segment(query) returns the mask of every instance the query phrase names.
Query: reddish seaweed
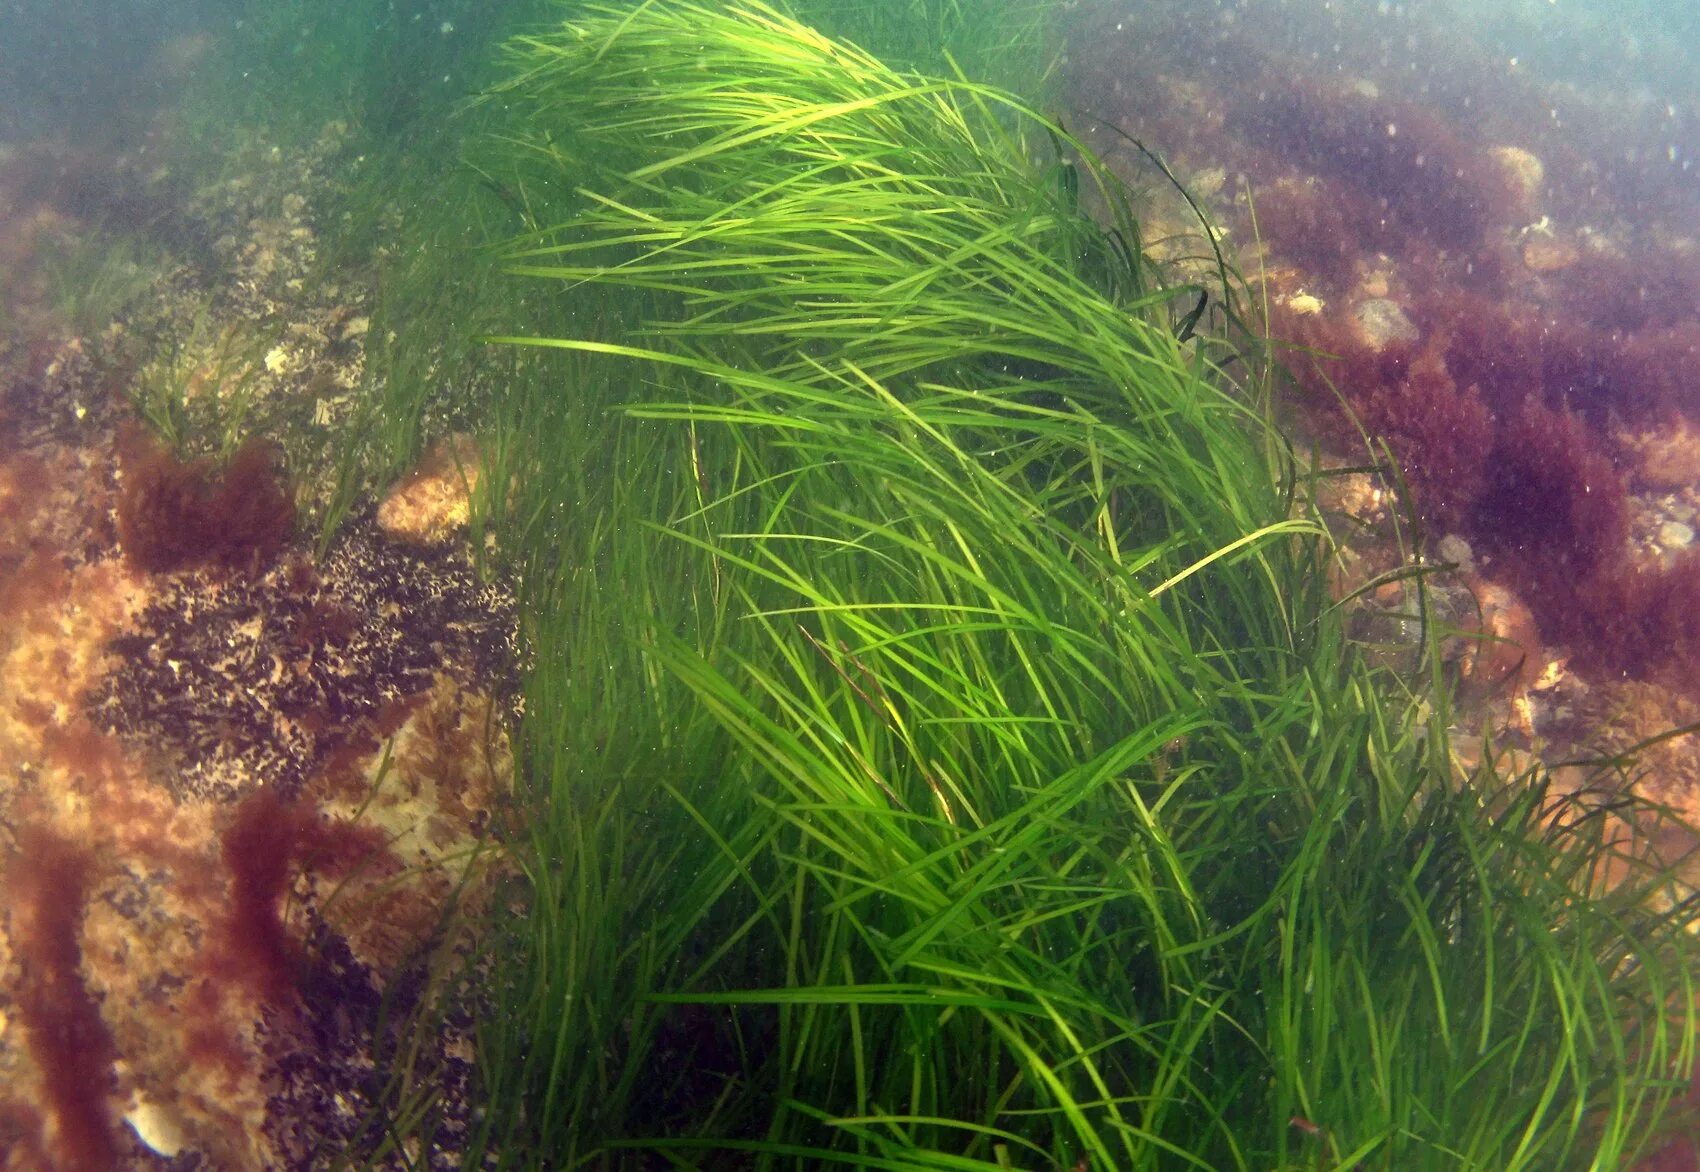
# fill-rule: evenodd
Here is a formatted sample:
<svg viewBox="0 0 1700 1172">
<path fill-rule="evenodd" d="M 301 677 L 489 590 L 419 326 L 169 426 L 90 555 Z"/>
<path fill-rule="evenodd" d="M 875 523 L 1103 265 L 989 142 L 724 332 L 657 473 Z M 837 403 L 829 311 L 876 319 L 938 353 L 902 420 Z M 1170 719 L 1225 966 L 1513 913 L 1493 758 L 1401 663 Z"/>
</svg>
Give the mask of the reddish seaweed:
<svg viewBox="0 0 1700 1172">
<path fill-rule="evenodd" d="M 1320 277 L 1335 289 L 1348 289 L 1355 280 L 1359 253 L 1355 232 L 1349 227 L 1344 203 L 1330 185 L 1320 179 L 1283 181 L 1257 194 L 1255 207 L 1259 231 L 1269 239 L 1283 242 L 1286 255 L 1308 272 Z"/>
<path fill-rule="evenodd" d="M 1256 90 L 1232 90 L 1227 99 L 1227 131 L 1278 157 L 1303 174 L 1322 177 L 1340 186 L 1340 201 L 1362 207 L 1367 196 L 1376 213 L 1353 216 L 1360 247 L 1406 252 L 1408 236 L 1417 235 L 1426 243 L 1456 250 L 1476 249 L 1491 228 L 1503 223 L 1517 198 L 1502 167 L 1434 114 L 1420 106 L 1297 77 L 1284 80 L 1264 75 Z"/>
<path fill-rule="evenodd" d="M 305 971 L 305 960 L 284 919 L 284 903 L 298 869 L 318 868 L 334 874 L 348 872 L 383 848 L 383 834 L 373 828 L 325 819 L 308 803 L 286 802 L 270 788 L 258 790 L 238 805 L 221 838 L 222 858 L 231 876 L 229 913 L 225 924 L 223 957 L 237 976 L 271 1005 L 286 1004 L 294 999 Z"/>
<path fill-rule="evenodd" d="M 1543 636 L 1564 639 L 1574 625 L 1565 614 L 1584 602 L 1586 585 L 1615 569 L 1628 540 L 1628 514 L 1623 482 L 1609 457 L 1575 414 L 1530 402 L 1501 426 L 1487 461 L 1487 483 L 1468 520 L 1468 532 L 1487 553 L 1508 562 L 1523 596 L 1543 619 Z"/>
<path fill-rule="evenodd" d="M 142 570 L 165 572 L 205 565 L 259 568 L 272 562 L 294 533 L 295 515 L 294 499 L 280 478 L 276 452 L 258 440 L 247 440 L 223 468 L 208 459 L 185 461 L 156 443 L 134 436 L 127 438 L 123 460 L 124 481 L 118 504 L 119 537 L 126 555 Z"/>
<path fill-rule="evenodd" d="M 31 1055 L 41 1076 L 44 1105 L 54 1124 L 51 1141 L 57 1166 L 71 1172 L 101 1172 L 116 1165 L 118 1148 L 110 1105 L 116 1047 L 97 1000 L 83 979 L 80 934 L 92 876 L 90 859 L 72 843 L 39 827 L 26 825 L 18 831 L 19 850 L 8 869 L 15 951 L 20 959 L 18 1009 Z"/>
</svg>

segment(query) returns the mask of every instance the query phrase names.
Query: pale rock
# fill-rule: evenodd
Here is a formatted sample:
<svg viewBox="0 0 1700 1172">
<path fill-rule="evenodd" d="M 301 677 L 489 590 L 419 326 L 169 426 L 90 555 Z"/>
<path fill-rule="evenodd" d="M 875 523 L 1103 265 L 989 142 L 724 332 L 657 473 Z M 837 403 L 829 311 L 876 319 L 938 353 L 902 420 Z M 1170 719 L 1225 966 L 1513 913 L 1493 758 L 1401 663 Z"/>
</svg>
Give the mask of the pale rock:
<svg viewBox="0 0 1700 1172">
<path fill-rule="evenodd" d="M 178 1156 L 189 1144 L 182 1123 L 171 1111 L 137 1094 L 131 1109 L 124 1117 L 143 1144 L 157 1154 L 168 1159 Z"/>
<path fill-rule="evenodd" d="M 1360 339 L 1371 348 L 1379 351 L 1394 343 L 1415 343 L 1420 336 L 1419 330 L 1398 303 L 1385 298 L 1371 298 L 1359 303 L 1353 310 L 1353 324 Z"/>
<path fill-rule="evenodd" d="M 1695 535 L 1693 528 L 1679 521 L 1671 520 L 1662 523 L 1657 532 L 1657 542 L 1667 550 L 1685 549 L 1693 542 Z"/>
<path fill-rule="evenodd" d="M 1700 483 L 1700 433 L 1685 419 L 1679 418 L 1671 422 L 1643 432 L 1620 435 L 1620 442 L 1635 458 L 1634 478 L 1640 484 L 1653 489 L 1681 489 Z"/>
<path fill-rule="evenodd" d="M 1488 153 L 1496 161 L 1520 198 L 1525 210 L 1532 210 L 1539 206 L 1545 182 L 1545 165 L 1539 157 L 1520 147 L 1506 145 L 1493 148 Z"/>
<path fill-rule="evenodd" d="M 1535 235 L 1523 242 L 1521 253 L 1524 265 L 1532 272 L 1543 273 L 1561 271 L 1574 265 L 1580 258 L 1580 250 L 1570 241 L 1555 236 Z"/>
<path fill-rule="evenodd" d="M 1228 179 L 1225 170 L 1220 167 L 1211 167 L 1196 172 L 1191 179 L 1191 191 L 1195 198 L 1202 200 L 1214 199 L 1223 189 Z"/>
<path fill-rule="evenodd" d="M 1467 540 L 1454 534 L 1448 534 L 1437 543 L 1436 552 L 1442 561 L 1456 565 L 1459 571 L 1466 574 L 1474 573 L 1475 567 L 1473 551 Z"/>
<path fill-rule="evenodd" d="M 447 541 L 470 520 L 470 498 L 482 475 L 482 457 L 475 440 L 468 436 L 458 436 L 431 449 L 416 470 L 392 488 L 381 503 L 376 517 L 379 528 L 391 537 L 422 545 L 435 545 Z"/>
</svg>

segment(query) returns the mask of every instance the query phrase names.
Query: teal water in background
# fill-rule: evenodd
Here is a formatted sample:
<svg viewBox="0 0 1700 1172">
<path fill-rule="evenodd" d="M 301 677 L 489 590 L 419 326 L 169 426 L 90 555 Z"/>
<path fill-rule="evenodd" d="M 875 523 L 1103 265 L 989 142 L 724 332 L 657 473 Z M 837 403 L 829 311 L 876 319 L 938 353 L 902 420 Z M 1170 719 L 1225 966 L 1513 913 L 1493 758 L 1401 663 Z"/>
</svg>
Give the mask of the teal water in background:
<svg viewBox="0 0 1700 1172">
<path fill-rule="evenodd" d="M 1662 145 L 1683 172 L 1700 156 L 1700 5 L 1656 0 L 1506 0 L 1442 0 L 1436 3 L 1347 0 L 1212 0 L 1178 6 L 1186 21 L 1201 31 L 1219 23 L 1244 22 L 1270 43 L 1308 51 L 1320 73 L 1377 62 L 1393 71 L 1424 79 L 1444 93 L 1459 48 L 1490 54 L 1580 94 L 1622 105 L 1652 145 Z M 0 142 L 60 130 L 79 138 L 119 142 L 143 132 L 147 113 L 169 97 L 201 64 L 200 38 L 241 40 L 250 12 L 235 0 L 5 0 L 0 5 Z M 445 20 L 460 22 L 463 36 L 510 22 L 526 7 L 516 4 L 469 5 L 458 0 L 419 0 L 386 5 L 382 21 L 435 27 Z M 1160 1 L 1122 6 L 1130 13 L 1159 12 L 1174 6 Z M 311 6 L 300 6 L 305 30 Z"/>
<path fill-rule="evenodd" d="M 1700 5 L 1649 0 L 1506 0 L 1442 0 L 1436 3 L 1380 0 L 1219 0 L 1203 4 L 1156 2 L 1107 5 L 1135 20 L 1159 19 L 1183 42 L 1200 43 L 1229 30 L 1308 64 L 1303 73 L 1320 81 L 1350 73 L 1373 76 L 1445 114 L 1467 110 L 1461 103 L 1482 85 L 1482 75 L 1499 68 L 1508 82 L 1529 83 L 1550 93 L 1554 119 L 1563 123 L 1571 107 L 1584 104 L 1608 113 L 1620 142 L 1577 142 L 1578 150 L 1598 150 L 1592 162 L 1605 174 L 1639 170 L 1647 181 L 1661 185 L 1670 171 L 1693 179 L 1688 192 L 1700 191 Z M 1206 80 L 1210 78 L 1209 56 L 1191 62 Z M 1492 91 L 1480 95 L 1485 105 L 1494 102 Z"/>
<path fill-rule="evenodd" d="M 17 141 L 45 134 L 65 134 L 76 140 L 120 145 L 146 133 L 148 115 L 176 96 L 197 62 L 171 47 L 187 38 L 227 35 L 240 14 L 236 7 L 219 0 L 6 0 L 0 4 L 0 141 Z"/>
</svg>

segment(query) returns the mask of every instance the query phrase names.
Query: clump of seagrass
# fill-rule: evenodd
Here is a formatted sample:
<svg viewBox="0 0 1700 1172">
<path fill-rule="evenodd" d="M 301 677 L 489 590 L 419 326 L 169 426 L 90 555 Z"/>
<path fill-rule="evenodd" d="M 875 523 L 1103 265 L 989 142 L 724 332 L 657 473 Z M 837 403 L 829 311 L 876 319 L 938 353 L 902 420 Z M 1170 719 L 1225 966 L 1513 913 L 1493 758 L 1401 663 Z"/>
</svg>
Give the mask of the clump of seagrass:
<svg viewBox="0 0 1700 1172">
<path fill-rule="evenodd" d="M 1256 361 L 1225 369 L 1223 341 L 1177 341 L 1121 193 L 1081 145 L 1014 96 L 958 77 L 903 73 L 762 3 L 579 4 L 560 28 L 510 41 L 503 151 L 537 230 L 509 250 L 513 274 L 617 316 L 606 334 L 505 338 L 557 352 L 602 409 L 624 406 L 602 445 L 567 448 L 616 478 L 599 489 L 539 441 L 521 515 L 562 519 L 527 531 L 542 653 L 528 693 L 528 767 L 538 776 L 529 916 L 516 928 L 491 1042 L 493 1144 L 565 1163 L 644 1148 L 681 1162 L 954 1167 L 1519 1169 L 1626 1165 L 1644 1146 L 1694 1062 L 1694 904 L 1652 910 L 1668 874 L 1633 860 L 1610 892 L 1594 876 L 1616 847 L 1599 811 L 1553 797 L 1539 778 L 1455 777 L 1445 748 L 1446 696 L 1411 696 L 1363 664 L 1325 593 L 1325 535 L 1299 504 Z M 514 408 L 513 424 L 598 418 L 547 387 Z M 1073 199 L 1077 183 L 1096 185 L 1116 222 L 1093 224 Z"/>
</svg>

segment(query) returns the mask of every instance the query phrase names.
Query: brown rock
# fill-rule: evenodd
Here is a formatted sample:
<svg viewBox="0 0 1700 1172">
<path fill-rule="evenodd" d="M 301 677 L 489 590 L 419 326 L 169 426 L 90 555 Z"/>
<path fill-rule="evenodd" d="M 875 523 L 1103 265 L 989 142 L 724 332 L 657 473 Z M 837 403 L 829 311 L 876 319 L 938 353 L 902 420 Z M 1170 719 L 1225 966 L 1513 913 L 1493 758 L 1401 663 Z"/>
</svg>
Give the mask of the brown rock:
<svg viewBox="0 0 1700 1172">
<path fill-rule="evenodd" d="M 393 487 L 383 500 L 377 514 L 377 524 L 388 536 L 421 545 L 441 545 L 469 522 L 471 495 L 478 485 L 482 471 L 482 455 L 474 438 L 459 434 L 431 447 L 415 471 Z"/>
<path fill-rule="evenodd" d="M 1580 258 L 1580 251 L 1574 244 L 1561 238 L 1545 236 L 1534 236 L 1523 243 L 1521 252 L 1524 265 L 1530 270 L 1537 273 L 1548 273 L 1564 270 L 1575 264 Z"/>
<path fill-rule="evenodd" d="M 1534 618 L 1528 607 L 1513 593 L 1497 583 L 1479 582 L 1473 587 L 1481 614 L 1476 653 L 1464 659 L 1461 669 L 1464 680 L 1474 689 L 1522 691 L 1538 678 L 1544 665 L 1542 647 Z"/>
</svg>

